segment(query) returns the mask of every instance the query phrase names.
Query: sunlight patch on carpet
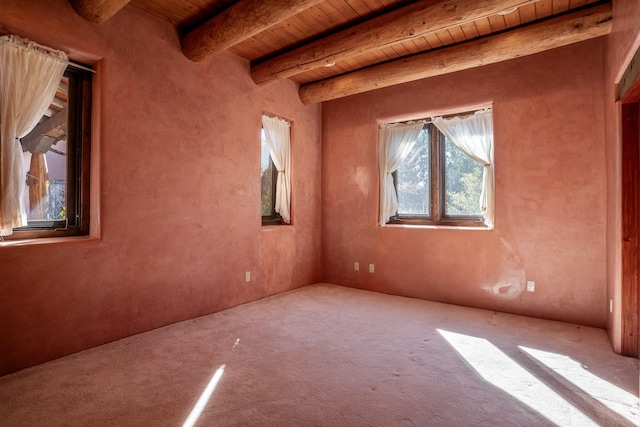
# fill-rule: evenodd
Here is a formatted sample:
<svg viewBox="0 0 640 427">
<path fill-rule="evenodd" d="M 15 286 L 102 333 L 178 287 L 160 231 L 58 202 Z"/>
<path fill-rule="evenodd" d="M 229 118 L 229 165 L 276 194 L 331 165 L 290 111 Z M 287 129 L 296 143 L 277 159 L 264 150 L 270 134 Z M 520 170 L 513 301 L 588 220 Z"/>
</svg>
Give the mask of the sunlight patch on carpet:
<svg viewBox="0 0 640 427">
<path fill-rule="evenodd" d="M 224 372 L 225 366 L 223 363 L 216 371 L 195 405 L 188 417 L 186 421 L 184 422 L 183 427 L 193 427 L 201 415 L 218 383 Z"/>
<path fill-rule="evenodd" d="M 539 350 L 521 346 L 518 347 L 535 360 L 549 368 L 597 400 L 605 406 L 628 420 L 634 424 L 640 426 L 640 410 L 638 397 L 604 380 L 588 371 L 582 364 L 572 359 L 568 356 Z"/>
<path fill-rule="evenodd" d="M 502 390 L 537 412 L 555 424 L 563 426 L 593 426 L 597 425 L 588 417 L 528 371 L 518 364 L 494 345 L 485 339 L 438 329 L 437 330 L 458 353 L 483 379 Z"/>
</svg>

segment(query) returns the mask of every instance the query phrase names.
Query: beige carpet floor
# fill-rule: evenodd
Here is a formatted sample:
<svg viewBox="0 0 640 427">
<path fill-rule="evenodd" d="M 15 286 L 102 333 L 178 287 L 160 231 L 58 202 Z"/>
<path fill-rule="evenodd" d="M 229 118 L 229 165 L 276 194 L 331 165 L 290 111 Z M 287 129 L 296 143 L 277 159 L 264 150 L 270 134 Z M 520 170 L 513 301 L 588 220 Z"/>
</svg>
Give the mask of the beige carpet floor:
<svg viewBox="0 0 640 427">
<path fill-rule="evenodd" d="M 640 424 L 638 401 L 638 360 L 613 354 L 605 330 L 507 314 L 392 296 L 323 284 L 318 284 L 121 340 L 0 378 L 0 426 L 477 426 L 632 426 Z"/>
</svg>

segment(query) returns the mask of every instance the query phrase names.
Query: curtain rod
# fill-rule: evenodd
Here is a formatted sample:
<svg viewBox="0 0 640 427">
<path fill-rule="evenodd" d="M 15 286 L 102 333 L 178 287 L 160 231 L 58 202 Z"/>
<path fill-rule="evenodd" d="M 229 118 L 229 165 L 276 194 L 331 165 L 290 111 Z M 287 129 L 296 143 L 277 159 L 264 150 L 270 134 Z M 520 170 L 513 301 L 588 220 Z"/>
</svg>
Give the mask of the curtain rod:
<svg viewBox="0 0 640 427">
<path fill-rule="evenodd" d="M 386 127 L 391 127 L 400 125 L 404 125 L 414 123 L 431 123 L 435 117 L 449 118 L 456 117 L 460 117 L 464 118 L 472 115 L 476 113 L 485 112 L 492 112 L 492 107 L 486 107 L 484 108 L 480 108 L 476 110 L 472 110 L 463 112 L 454 113 L 443 115 L 439 115 L 418 119 L 395 122 L 382 123 L 378 126 L 381 128 Z"/>
<path fill-rule="evenodd" d="M 68 61 L 68 65 L 78 69 L 90 72 L 95 74 L 97 72 L 91 68 L 88 67 L 78 63 L 72 61 Z"/>
<path fill-rule="evenodd" d="M 97 72 L 91 68 L 81 64 L 69 60 L 67 64 L 75 68 L 90 72 L 94 74 Z M 1 27 L 0 28 L 0 37 L 10 35 L 14 34 L 12 32 L 6 31 Z M 42 46 L 45 47 L 46 49 L 46 46 Z"/>
</svg>

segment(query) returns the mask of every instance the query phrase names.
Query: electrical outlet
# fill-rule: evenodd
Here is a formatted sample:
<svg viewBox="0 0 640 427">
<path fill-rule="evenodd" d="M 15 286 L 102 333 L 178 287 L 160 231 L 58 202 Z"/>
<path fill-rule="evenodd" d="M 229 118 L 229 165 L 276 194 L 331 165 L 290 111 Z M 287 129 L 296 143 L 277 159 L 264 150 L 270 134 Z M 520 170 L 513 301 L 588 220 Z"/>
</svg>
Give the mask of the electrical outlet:
<svg viewBox="0 0 640 427">
<path fill-rule="evenodd" d="M 534 292 L 535 290 L 535 282 L 533 281 L 527 281 L 527 291 L 530 292 Z"/>
<path fill-rule="evenodd" d="M 245 280 L 246 282 L 250 282 L 251 278 L 251 274 L 250 271 L 247 271 L 245 274 Z"/>
<path fill-rule="evenodd" d="M 369 273 L 374 273 L 374 264 L 369 264 Z"/>
<path fill-rule="evenodd" d="M 354 271 L 359 271 L 360 267 L 359 266 L 359 262 L 354 262 Z"/>
<path fill-rule="evenodd" d="M 613 313 L 613 299 L 610 299 L 609 302 L 609 312 L 612 313 Z"/>
</svg>

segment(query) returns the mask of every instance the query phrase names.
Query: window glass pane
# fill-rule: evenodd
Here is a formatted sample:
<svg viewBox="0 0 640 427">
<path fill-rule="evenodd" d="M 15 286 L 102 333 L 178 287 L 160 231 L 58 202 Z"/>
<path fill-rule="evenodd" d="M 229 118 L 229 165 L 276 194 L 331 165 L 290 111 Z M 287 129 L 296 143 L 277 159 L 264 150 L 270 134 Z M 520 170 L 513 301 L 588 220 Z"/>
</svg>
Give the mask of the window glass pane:
<svg viewBox="0 0 640 427">
<path fill-rule="evenodd" d="M 483 166 L 479 163 L 471 159 L 446 138 L 445 145 L 445 185 L 446 197 L 445 216 L 481 216 L 479 200 L 482 189 L 482 182 Z"/>
<path fill-rule="evenodd" d="M 405 160 L 396 172 L 396 189 L 398 196 L 398 215 L 411 215 L 430 216 L 430 193 L 431 189 L 430 180 L 430 167 L 431 163 L 430 142 L 430 127 L 427 127 L 421 131 L 418 140 Z"/>
<path fill-rule="evenodd" d="M 261 133 L 261 206 L 262 216 L 272 216 L 275 214 L 274 207 L 275 202 L 273 189 L 275 184 L 274 181 L 274 166 L 270 156 L 269 149 L 266 140 L 264 129 L 262 129 Z"/>
<path fill-rule="evenodd" d="M 46 112 L 33 130 L 21 140 L 23 151 L 23 163 L 26 176 L 24 194 L 24 203 L 29 224 L 40 225 L 47 225 L 41 222 L 64 221 L 66 213 L 67 164 L 68 115 L 69 77 L 63 77 L 54 98 Z"/>
</svg>

